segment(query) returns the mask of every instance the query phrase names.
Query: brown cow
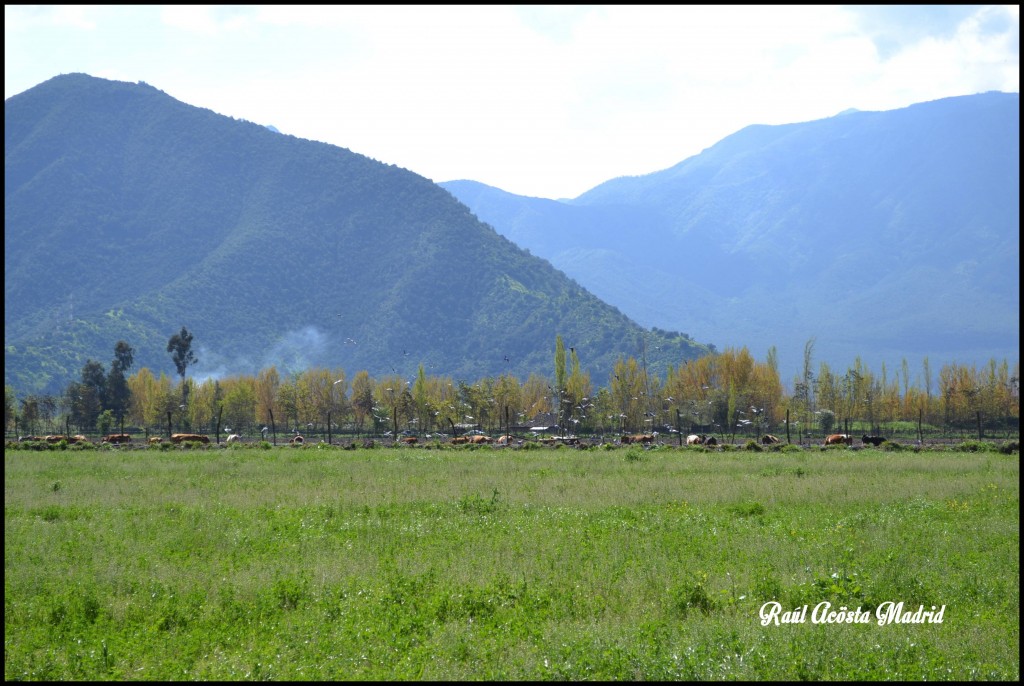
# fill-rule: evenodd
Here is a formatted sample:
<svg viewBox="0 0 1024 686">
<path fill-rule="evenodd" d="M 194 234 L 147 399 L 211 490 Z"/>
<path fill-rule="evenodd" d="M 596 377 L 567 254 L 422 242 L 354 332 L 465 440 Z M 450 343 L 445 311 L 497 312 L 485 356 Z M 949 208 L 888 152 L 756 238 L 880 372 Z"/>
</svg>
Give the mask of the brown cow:
<svg viewBox="0 0 1024 686">
<path fill-rule="evenodd" d="M 103 443 L 113 444 L 117 445 L 122 444 L 127 444 L 132 442 L 132 437 L 128 434 L 111 434 L 104 437 L 101 441 Z"/>
<path fill-rule="evenodd" d="M 488 444 L 493 443 L 493 439 L 491 437 L 484 435 L 473 435 L 468 438 L 468 442 L 472 444 Z"/>
<path fill-rule="evenodd" d="M 171 442 L 175 444 L 179 444 L 187 442 L 197 442 L 206 444 L 210 442 L 207 436 L 199 434 L 178 433 L 171 435 Z"/>
<path fill-rule="evenodd" d="M 621 440 L 623 444 L 637 443 L 646 444 L 653 442 L 655 436 L 648 434 L 639 434 L 633 435 L 623 436 Z"/>
<path fill-rule="evenodd" d="M 290 439 L 289 443 L 292 445 L 304 445 L 304 437 L 300 435 L 296 435 Z"/>
<path fill-rule="evenodd" d="M 148 443 L 151 445 L 159 444 L 163 441 L 162 437 L 158 436 L 153 436 L 148 439 Z"/>
<path fill-rule="evenodd" d="M 401 442 L 410 446 L 418 444 L 418 437 L 413 436 L 402 437 Z"/>
<path fill-rule="evenodd" d="M 827 436 L 823 445 L 825 446 L 834 445 L 839 445 L 844 444 L 849 446 L 852 445 L 853 439 L 852 435 L 844 434 L 834 434 Z"/>
<path fill-rule="evenodd" d="M 465 444 L 469 442 L 468 438 L 464 436 L 458 436 L 451 439 L 451 443 L 456 445 Z"/>
<path fill-rule="evenodd" d="M 766 434 L 761 439 L 761 443 L 765 445 L 772 445 L 780 443 L 780 439 L 774 435 Z"/>
</svg>

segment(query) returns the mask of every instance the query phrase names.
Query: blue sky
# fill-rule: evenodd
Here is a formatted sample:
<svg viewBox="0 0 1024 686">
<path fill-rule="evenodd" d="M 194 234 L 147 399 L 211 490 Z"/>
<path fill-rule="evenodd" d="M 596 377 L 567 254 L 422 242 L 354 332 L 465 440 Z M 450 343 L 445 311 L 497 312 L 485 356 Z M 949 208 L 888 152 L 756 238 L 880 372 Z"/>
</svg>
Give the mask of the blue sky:
<svg viewBox="0 0 1024 686">
<path fill-rule="evenodd" d="M 649 173 L 670 167 L 748 125 L 800 122 L 831 116 L 846 109 L 889 110 L 933 99 L 996 90 L 1019 93 L 1019 8 L 1015 6 L 442 6 L 54 6 L 5 5 L 5 100 L 58 74 L 77 72 L 123 81 L 143 81 L 186 103 L 237 118 L 274 126 L 284 133 L 338 145 L 437 181 L 472 179 L 518 194 L 550 198 L 575 197 L 609 178 Z"/>
</svg>

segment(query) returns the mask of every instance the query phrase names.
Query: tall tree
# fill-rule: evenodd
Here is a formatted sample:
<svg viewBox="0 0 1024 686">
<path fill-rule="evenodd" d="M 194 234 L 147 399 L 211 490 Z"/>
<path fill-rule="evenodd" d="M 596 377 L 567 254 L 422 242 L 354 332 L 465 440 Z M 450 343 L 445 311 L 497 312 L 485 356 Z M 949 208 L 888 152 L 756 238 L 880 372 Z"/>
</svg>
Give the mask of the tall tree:
<svg viewBox="0 0 1024 686">
<path fill-rule="evenodd" d="M 188 367 L 198 362 L 192 349 L 193 334 L 183 326 L 180 332 L 172 336 L 169 340 L 167 347 L 167 352 L 171 353 L 177 372 L 184 382 L 185 375 Z"/>
<path fill-rule="evenodd" d="M 120 339 L 114 347 L 114 359 L 111 363 L 106 385 L 105 407 L 110 410 L 117 419 L 122 419 L 128 410 L 130 402 L 130 391 L 126 377 L 133 363 L 134 349 L 126 342 Z"/>
<path fill-rule="evenodd" d="M 566 380 L 566 356 L 564 344 L 560 335 L 556 333 L 555 358 L 555 377 L 556 389 L 560 391 L 564 389 Z"/>
<path fill-rule="evenodd" d="M 134 350 L 125 340 L 119 340 L 115 345 L 114 353 L 115 359 L 112 364 L 112 367 L 117 367 L 126 376 L 133 364 Z"/>
<path fill-rule="evenodd" d="M 17 401 L 16 392 L 13 386 L 5 384 L 5 403 L 4 407 L 5 417 L 5 432 L 13 425 L 16 414 Z"/>
</svg>

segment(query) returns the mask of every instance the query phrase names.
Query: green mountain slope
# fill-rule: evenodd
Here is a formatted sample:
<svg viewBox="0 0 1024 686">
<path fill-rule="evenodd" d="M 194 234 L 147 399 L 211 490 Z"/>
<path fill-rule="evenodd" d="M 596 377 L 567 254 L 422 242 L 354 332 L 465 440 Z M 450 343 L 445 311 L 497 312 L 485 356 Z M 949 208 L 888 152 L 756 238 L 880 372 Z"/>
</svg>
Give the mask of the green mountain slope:
<svg viewBox="0 0 1024 686">
<path fill-rule="evenodd" d="M 925 355 L 938 362 L 983 363 L 992 357 L 1019 358 L 1019 94 L 989 93 L 928 102 L 889 112 L 856 112 L 800 124 L 748 127 L 669 169 L 642 176 L 613 179 L 570 201 L 560 202 L 515 196 L 467 180 L 441 184 L 485 221 L 522 246 L 547 259 L 585 287 L 646 325 L 685 331 L 723 346 L 748 346 L 757 357 L 776 345 L 783 377 L 789 380 L 800 367 L 805 341 L 815 337 L 816 359 L 845 367 L 858 356 L 876 369 L 885 361 L 891 370 L 905 358 L 915 366 Z"/>
<path fill-rule="evenodd" d="M 413 173 L 333 146 L 289 136 L 176 101 L 156 88 L 74 74 L 57 77 L 5 101 L 5 381 L 22 390 L 58 390 L 76 376 L 87 357 L 108 363 L 116 341 L 123 338 L 136 348 L 136 366 L 174 373 L 166 341 L 184 325 L 193 333 L 198 362 L 191 374 L 252 373 L 273 363 L 286 371 L 317 365 L 411 377 L 422 362 L 430 373 L 471 380 L 505 372 L 550 374 L 556 333 L 576 348 L 585 369 L 603 383 L 619 355 L 638 355 L 643 337 L 652 371 L 696 357 L 708 349 L 685 336 L 648 331 L 481 222 L 442 188 Z"/>
</svg>

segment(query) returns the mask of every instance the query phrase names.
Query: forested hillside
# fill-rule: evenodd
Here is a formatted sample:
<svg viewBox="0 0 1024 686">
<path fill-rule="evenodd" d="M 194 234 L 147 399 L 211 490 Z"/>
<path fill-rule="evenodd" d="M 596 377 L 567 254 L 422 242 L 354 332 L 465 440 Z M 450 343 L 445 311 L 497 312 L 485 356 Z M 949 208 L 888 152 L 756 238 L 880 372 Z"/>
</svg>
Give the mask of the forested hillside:
<svg viewBox="0 0 1024 686">
<path fill-rule="evenodd" d="M 89 358 L 106 363 L 115 342 L 125 340 L 136 349 L 136 366 L 174 372 L 166 342 L 184 325 L 194 334 L 197 361 L 192 374 L 253 373 L 273 364 L 286 373 L 317 365 L 411 377 L 421 363 L 432 373 L 470 379 L 486 374 L 550 374 L 555 337 L 561 334 L 596 380 L 602 383 L 619 357 L 645 355 L 653 371 L 694 358 L 709 349 L 680 334 L 645 330 L 552 267 L 483 224 L 447 192 L 421 176 L 335 146 L 292 137 L 182 103 L 153 87 L 74 74 L 59 76 L 5 101 L 5 381 L 23 391 L 60 391 Z"/>
<path fill-rule="evenodd" d="M 646 325 L 682 331 L 724 347 L 747 346 L 759 358 L 775 345 L 783 378 L 790 381 L 801 367 L 804 344 L 814 338 L 818 357 L 840 368 L 860 358 L 877 370 L 885 363 L 893 370 L 904 359 L 983 364 L 991 358 L 1019 358 L 1019 94 L 994 92 L 928 102 L 888 112 L 851 112 L 822 120 L 778 126 L 750 126 L 671 168 L 646 175 L 611 180 L 570 201 L 556 201 L 516 196 L 468 180 L 441 184 L 505 236 L 551 262 L 594 293 Z"/>
</svg>

